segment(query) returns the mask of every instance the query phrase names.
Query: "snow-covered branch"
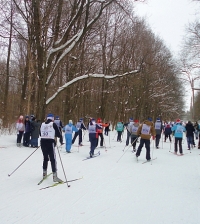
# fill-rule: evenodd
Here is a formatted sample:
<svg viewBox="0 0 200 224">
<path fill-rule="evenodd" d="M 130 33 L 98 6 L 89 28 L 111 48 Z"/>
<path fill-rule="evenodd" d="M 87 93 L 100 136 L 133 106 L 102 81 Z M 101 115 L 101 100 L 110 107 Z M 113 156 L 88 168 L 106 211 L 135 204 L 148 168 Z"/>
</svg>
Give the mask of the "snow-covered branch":
<svg viewBox="0 0 200 224">
<path fill-rule="evenodd" d="M 57 92 L 51 97 L 46 101 L 46 105 L 47 105 L 63 91 L 69 86 L 81 80 L 89 78 L 96 78 L 113 79 L 123 77 L 127 75 L 130 75 L 135 74 L 140 72 L 140 70 L 132 70 L 134 71 L 123 73 L 125 74 L 110 76 L 111 75 L 97 74 L 90 74 L 84 75 L 77 77 L 66 83 L 62 86 L 58 88 Z"/>
</svg>

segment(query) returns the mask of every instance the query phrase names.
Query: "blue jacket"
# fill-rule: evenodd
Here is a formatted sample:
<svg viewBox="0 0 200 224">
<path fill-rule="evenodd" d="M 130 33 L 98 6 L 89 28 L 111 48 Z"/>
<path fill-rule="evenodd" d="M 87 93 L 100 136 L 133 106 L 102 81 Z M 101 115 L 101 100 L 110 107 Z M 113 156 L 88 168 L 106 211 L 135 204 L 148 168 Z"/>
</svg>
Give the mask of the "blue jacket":
<svg viewBox="0 0 200 224">
<path fill-rule="evenodd" d="M 183 138 L 183 132 L 187 131 L 186 130 L 185 127 L 180 124 L 181 123 L 178 123 L 174 124 L 174 125 L 171 129 L 173 133 L 174 131 L 174 137 L 177 138 Z"/>
</svg>

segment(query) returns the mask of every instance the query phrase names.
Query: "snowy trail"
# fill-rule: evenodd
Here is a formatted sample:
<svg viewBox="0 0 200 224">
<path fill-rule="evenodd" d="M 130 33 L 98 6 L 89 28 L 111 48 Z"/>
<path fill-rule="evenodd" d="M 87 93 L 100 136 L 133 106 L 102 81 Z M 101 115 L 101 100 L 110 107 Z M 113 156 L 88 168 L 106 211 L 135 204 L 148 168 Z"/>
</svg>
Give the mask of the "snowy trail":
<svg viewBox="0 0 200 224">
<path fill-rule="evenodd" d="M 106 145 L 111 145 L 111 148 L 99 148 L 95 151 L 100 151 L 101 155 L 97 158 L 86 161 L 81 161 L 89 155 L 89 145 L 86 133 L 83 147 L 79 147 L 79 152 L 77 152 L 78 147 L 72 145 L 72 150 L 76 151 L 70 154 L 65 154 L 65 145 L 61 147 L 60 153 L 66 174 L 68 180 L 83 177 L 83 179 L 70 183 L 70 188 L 65 184 L 43 190 L 38 190 L 53 183 L 51 176 L 40 185 L 36 184 L 41 180 L 42 174 L 42 154 L 40 148 L 10 177 L 7 176 L 27 157 L 32 153 L 34 149 L 22 147 L 18 148 L 15 143 L 16 136 L 12 135 L 0 136 L 0 146 L 6 146 L 6 148 L 0 148 L 1 183 L 0 188 L 1 195 L 0 206 L 0 223 L 7 224 L 15 223 L 20 224 L 28 223 L 41 224 L 51 223 L 68 224 L 120 224 L 124 223 L 159 224 L 195 224 L 200 223 L 200 150 L 196 148 L 192 149 L 192 152 L 183 156 L 176 156 L 168 151 L 173 151 L 173 145 L 168 142 L 160 142 L 160 149 L 153 148 L 153 141 L 151 144 L 151 152 L 157 159 L 149 163 L 142 164 L 145 160 L 145 148 L 143 148 L 138 163 L 136 160 L 135 153 L 132 153 L 132 146 L 128 149 L 118 163 L 117 161 L 122 155 L 125 144 L 126 132 L 124 134 L 122 143 L 116 142 L 114 137 L 116 132 L 111 132 L 110 141 L 108 136 L 104 136 Z M 64 176 L 57 150 L 58 176 L 64 180 Z M 187 152 L 186 140 L 183 145 L 183 152 Z M 49 172 L 51 172 L 49 163 Z"/>
</svg>

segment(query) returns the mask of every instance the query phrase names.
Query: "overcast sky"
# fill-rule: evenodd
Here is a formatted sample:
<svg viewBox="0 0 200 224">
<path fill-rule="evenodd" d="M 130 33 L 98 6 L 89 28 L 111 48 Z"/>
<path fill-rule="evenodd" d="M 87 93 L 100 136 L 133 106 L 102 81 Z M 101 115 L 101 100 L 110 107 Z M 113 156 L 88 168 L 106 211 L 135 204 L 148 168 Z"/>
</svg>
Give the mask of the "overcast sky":
<svg viewBox="0 0 200 224">
<path fill-rule="evenodd" d="M 200 3 L 197 3 L 191 0 L 147 0 L 147 3 L 135 3 L 135 13 L 139 16 L 145 17 L 153 32 L 161 37 L 166 45 L 171 51 L 176 56 L 180 50 L 180 45 L 185 33 L 185 26 L 190 22 L 194 21 L 197 17 L 196 12 L 200 7 Z"/>
<path fill-rule="evenodd" d="M 187 25 L 191 22 L 195 21 L 195 19 L 199 18 L 200 12 L 197 16 L 198 10 L 200 7 L 200 2 L 198 3 L 191 0 L 147 0 L 147 3 L 135 3 L 135 12 L 138 16 L 145 17 L 147 22 L 150 26 L 153 32 L 161 38 L 164 42 L 167 47 L 171 50 L 172 54 L 176 57 L 180 52 L 181 48 L 181 44 L 186 33 L 185 29 Z M 185 109 L 189 111 L 191 95 L 190 86 L 188 86 L 188 90 L 186 94 L 186 101 L 187 101 Z"/>
</svg>

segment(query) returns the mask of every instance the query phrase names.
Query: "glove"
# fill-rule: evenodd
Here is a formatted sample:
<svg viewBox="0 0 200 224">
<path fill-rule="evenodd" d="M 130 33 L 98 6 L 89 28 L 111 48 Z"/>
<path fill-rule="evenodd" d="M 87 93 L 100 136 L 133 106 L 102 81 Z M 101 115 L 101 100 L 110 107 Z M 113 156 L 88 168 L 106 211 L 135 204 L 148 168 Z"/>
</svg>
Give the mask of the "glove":
<svg viewBox="0 0 200 224">
<path fill-rule="evenodd" d="M 155 140 L 155 136 L 152 136 L 152 139 Z"/>
</svg>

